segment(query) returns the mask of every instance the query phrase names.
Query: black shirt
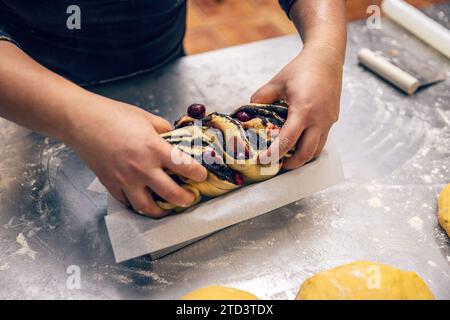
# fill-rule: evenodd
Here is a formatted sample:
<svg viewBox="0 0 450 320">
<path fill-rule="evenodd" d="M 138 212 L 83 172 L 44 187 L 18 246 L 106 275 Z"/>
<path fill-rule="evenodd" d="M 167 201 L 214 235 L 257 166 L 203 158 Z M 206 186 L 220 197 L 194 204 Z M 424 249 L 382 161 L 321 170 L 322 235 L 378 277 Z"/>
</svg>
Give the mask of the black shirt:
<svg viewBox="0 0 450 320">
<path fill-rule="evenodd" d="M 10 36 L 22 49 L 37 61 L 52 70 L 80 84 L 88 84 L 126 76 L 155 68 L 182 55 L 184 50 L 182 44 L 185 32 L 186 0 L 20 0 L 0 0 L 0 38 L 2 30 L 4 36 Z M 67 10 L 72 4 L 80 8 L 80 29 L 68 29 L 67 22 L 73 27 L 74 11 Z"/>
</svg>

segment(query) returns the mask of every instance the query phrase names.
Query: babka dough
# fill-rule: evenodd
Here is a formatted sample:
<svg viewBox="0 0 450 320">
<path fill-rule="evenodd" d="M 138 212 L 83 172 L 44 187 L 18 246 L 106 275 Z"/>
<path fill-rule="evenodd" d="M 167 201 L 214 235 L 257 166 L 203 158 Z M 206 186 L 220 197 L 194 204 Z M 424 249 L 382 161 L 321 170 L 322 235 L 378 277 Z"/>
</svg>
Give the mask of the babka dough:
<svg viewBox="0 0 450 320">
<path fill-rule="evenodd" d="M 207 179 L 201 182 L 197 182 L 172 174 L 172 178 L 182 186 L 194 192 L 195 198 L 194 205 L 206 198 L 211 198 L 219 196 L 241 187 L 246 184 L 267 180 L 279 173 L 283 160 L 292 156 L 295 150 L 295 146 L 276 163 L 264 165 L 258 162 L 258 153 L 266 149 L 272 143 L 287 119 L 288 107 L 284 102 L 279 101 L 272 104 L 250 104 L 242 106 L 229 115 L 215 112 L 205 114 L 201 119 L 196 119 L 186 115 L 175 122 L 175 129 L 160 136 L 169 143 L 189 155 L 199 160 L 205 160 L 204 156 L 208 156 L 215 161 L 208 163 L 201 161 L 208 171 Z M 164 210 L 180 212 L 187 208 L 181 208 L 160 198 L 154 194 L 155 201 Z M 239 113 L 245 113 L 248 117 L 245 122 L 239 120 Z"/>
<path fill-rule="evenodd" d="M 438 203 L 438 217 L 439 223 L 442 227 L 447 233 L 450 237 L 450 184 L 449 184 L 442 190 L 439 196 Z"/>
<path fill-rule="evenodd" d="M 210 286 L 201 288 L 188 293 L 181 298 L 183 300 L 258 300 L 258 297 L 257 297 L 251 293 L 241 290 L 229 287 L 223 286 Z"/>
<path fill-rule="evenodd" d="M 403 271 L 389 266 L 377 263 L 364 261 L 348 264 L 326 271 L 318 273 L 304 282 L 299 291 L 296 298 L 298 300 L 433 300 L 434 296 L 422 279 L 414 272 Z"/>
</svg>

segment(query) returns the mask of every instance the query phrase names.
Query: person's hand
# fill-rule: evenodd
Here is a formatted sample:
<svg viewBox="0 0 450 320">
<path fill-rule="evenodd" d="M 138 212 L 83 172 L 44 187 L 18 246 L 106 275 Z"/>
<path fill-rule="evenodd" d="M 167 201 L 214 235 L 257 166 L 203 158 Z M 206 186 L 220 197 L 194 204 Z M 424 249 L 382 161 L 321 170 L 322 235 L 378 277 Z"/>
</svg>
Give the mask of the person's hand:
<svg viewBox="0 0 450 320">
<path fill-rule="evenodd" d="M 167 169 L 184 177 L 197 181 L 203 181 L 207 176 L 207 171 L 191 157 L 181 151 L 173 149 L 170 144 L 162 139 L 158 134 L 171 130 L 171 126 L 167 121 L 134 106 L 97 96 L 91 100 L 83 103 L 77 117 L 72 119 L 71 124 L 63 140 L 70 145 L 96 174 L 101 182 L 115 198 L 124 203 L 130 203 L 137 212 L 146 215 L 157 218 L 167 214 L 153 201 L 150 189 L 167 201 L 181 207 L 189 206 L 194 200 L 194 194 L 178 185 L 163 169 Z M 173 156 L 179 157 L 174 165 Z"/>
<path fill-rule="evenodd" d="M 338 120 L 342 82 L 342 61 L 333 55 L 334 50 L 326 45 L 316 44 L 307 47 L 293 60 L 287 65 L 271 80 L 252 96 L 251 101 L 255 103 L 270 103 L 281 99 L 286 101 L 289 105 L 289 109 L 287 121 L 279 133 L 278 138 L 267 151 L 260 153 L 260 160 L 266 161 L 275 155 L 282 156 L 297 144 L 297 148 L 295 154 L 284 162 L 284 168 L 293 169 L 301 166 L 319 155 L 326 143 L 329 131 L 333 124 Z"/>
</svg>

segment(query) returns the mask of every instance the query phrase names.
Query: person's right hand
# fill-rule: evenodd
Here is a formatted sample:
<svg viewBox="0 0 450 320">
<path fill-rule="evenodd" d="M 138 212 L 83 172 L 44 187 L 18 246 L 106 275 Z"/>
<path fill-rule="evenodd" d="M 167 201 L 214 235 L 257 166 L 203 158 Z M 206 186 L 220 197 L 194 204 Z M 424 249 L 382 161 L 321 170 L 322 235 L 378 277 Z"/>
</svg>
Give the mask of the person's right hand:
<svg viewBox="0 0 450 320">
<path fill-rule="evenodd" d="M 163 139 L 158 134 L 171 130 L 171 126 L 166 120 L 128 104 L 93 95 L 88 101 L 83 102 L 71 118 L 63 140 L 72 147 L 95 173 L 101 182 L 116 199 L 125 203 L 129 202 L 138 213 L 156 218 L 164 216 L 168 213 L 163 211 L 151 197 L 150 189 L 169 202 L 182 207 L 188 207 L 194 200 L 194 194 L 178 185 L 163 169 L 167 169 L 182 176 L 199 182 L 205 180 L 207 176 L 207 170 L 187 154 L 175 149 Z M 176 159 L 176 165 L 172 160 L 174 155 L 181 158 Z"/>
</svg>

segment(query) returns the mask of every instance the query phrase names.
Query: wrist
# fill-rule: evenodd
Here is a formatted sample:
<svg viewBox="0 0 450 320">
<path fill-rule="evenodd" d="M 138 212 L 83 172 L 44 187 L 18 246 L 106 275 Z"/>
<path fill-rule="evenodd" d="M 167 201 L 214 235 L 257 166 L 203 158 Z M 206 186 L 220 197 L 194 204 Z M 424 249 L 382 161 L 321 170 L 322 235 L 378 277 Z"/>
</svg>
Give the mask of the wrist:
<svg viewBox="0 0 450 320">
<path fill-rule="evenodd" d="M 318 59 L 322 60 L 323 62 L 327 62 L 337 67 L 342 68 L 345 62 L 345 49 L 341 49 L 332 44 L 328 41 L 324 40 L 314 40 L 308 42 L 304 44 L 303 52 L 310 52 Z"/>
<path fill-rule="evenodd" d="M 74 145 L 78 140 L 82 140 L 84 135 L 90 128 L 92 121 L 88 119 L 93 118 L 92 113 L 99 104 L 100 100 L 107 99 L 80 88 L 82 90 L 75 93 L 70 97 L 68 98 L 70 102 L 64 105 L 62 114 L 57 130 L 56 137 L 68 145 Z"/>
</svg>

